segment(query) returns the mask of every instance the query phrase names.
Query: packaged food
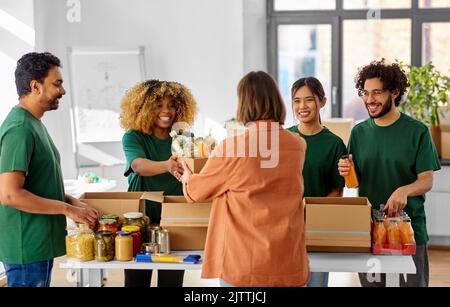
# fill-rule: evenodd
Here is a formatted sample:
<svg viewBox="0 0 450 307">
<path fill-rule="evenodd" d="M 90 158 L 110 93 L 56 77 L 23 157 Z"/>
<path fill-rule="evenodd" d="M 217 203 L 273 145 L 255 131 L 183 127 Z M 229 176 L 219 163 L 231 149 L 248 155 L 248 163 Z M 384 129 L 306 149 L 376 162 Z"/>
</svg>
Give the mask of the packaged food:
<svg viewBox="0 0 450 307">
<path fill-rule="evenodd" d="M 181 130 L 180 132 L 172 131 L 170 134 L 172 138 L 172 154 L 178 157 L 193 158 L 207 158 L 210 156 L 216 145 L 215 139 L 210 135 L 204 138 L 200 137 L 196 138 L 194 133 L 189 132 Z"/>
<path fill-rule="evenodd" d="M 117 261 L 131 261 L 133 258 L 133 240 L 130 232 L 124 232 L 120 231 L 116 233 L 115 244 L 115 256 Z"/>
<path fill-rule="evenodd" d="M 387 236 L 388 244 L 395 245 L 401 245 L 402 243 L 400 236 L 400 229 L 398 223 L 398 218 L 388 218 L 387 221 Z"/>
<path fill-rule="evenodd" d="M 382 218 L 380 218 L 375 220 L 373 227 L 372 234 L 372 242 L 376 244 L 386 244 L 387 240 L 387 231 L 385 227 L 384 222 Z"/>
<path fill-rule="evenodd" d="M 113 214 L 105 214 L 107 215 L 102 215 L 101 219 L 103 220 L 104 219 L 112 219 L 116 220 L 117 223 L 119 223 L 119 217 L 117 215 Z"/>
<path fill-rule="evenodd" d="M 96 233 L 95 244 L 95 260 L 100 261 L 112 261 L 114 258 L 114 244 L 113 233 L 110 231 L 99 231 Z"/>
<path fill-rule="evenodd" d="M 121 230 L 124 232 L 130 232 L 132 237 L 133 243 L 133 256 L 136 256 L 137 253 L 140 252 L 142 243 L 141 239 L 141 235 L 140 228 L 137 226 L 123 226 Z"/>
<path fill-rule="evenodd" d="M 399 223 L 401 241 L 403 245 L 415 245 L 416 243 L 414 237 L 414 232 L 411 223 L 411 219 L 408 217 L 403 217 Z"/>
<path fill-rule="evenodd" d="M 150 223 L 150 219 L 142 213 L 140 212 L 128 212 L 124 214 L 124 220 L 122 224 L 122 227 L 129 226 L 138 226 L 140 229 L 141 235 L 141 239 L 145 241 L 146 239 L 146 232 L 147 225 L 151 224 Z"/>
<path fill-rule="evenodd" d="M 83 262 L 88 261 L 94 260 L 94 247 L 95 237 L 93 231 L 89 229 L 88 225 L 80 224 L 76 228 L 68 229 L 68 234 L 66 237 L 66 251 L 67 257 Z"/>
<path fill-rule="evenodd" d="M 350 164 L 350 170 L 348 175 L 346 176 L 345 177 L 345 181 L 347 188 L 355 188 L 359 187 L 359 183 L 355 168 L 354 164 L 353 162 L 349 160 L 349 155 L 345 155 L 341 157 L 343 158 L 341 159 L 348 160 Z"/>
<path fill-rule="evenodd" d="M 118 230 L 118 224 L 116 220 L 114 219 L 103 219 L 99 221 L 98 231 L 109 231 L 113 233 L 111 234 L 115 234 Z"/>
</svg>

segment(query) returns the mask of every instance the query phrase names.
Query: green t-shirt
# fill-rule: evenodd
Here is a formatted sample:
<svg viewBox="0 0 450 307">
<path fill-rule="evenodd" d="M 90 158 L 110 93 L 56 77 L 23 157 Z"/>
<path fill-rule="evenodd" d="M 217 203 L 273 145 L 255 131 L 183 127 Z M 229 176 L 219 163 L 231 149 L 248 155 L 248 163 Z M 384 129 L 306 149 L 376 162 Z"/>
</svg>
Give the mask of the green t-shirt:
<svg viewBox="0 0 450 307">
<path fill-rule="evenodd" d="M 60 156 L 43 123 L 26 110 L 16 106 L 10 112 L 0 128 L 0 173 L 19 171 L 25 172 L 24 189 L 40 197 L 62 201 L 65 199 L 63 180 L 60 164 Z M 66 219 L 64 215 L 56 215 L 34 214 L 24 212 L 11 207 L 0 205 L 0 261 L 9 264 L 27 264 L 52 259 L 65 254 Z"/>
<path fill-rule="evenodd" d="M 129 188 L 128 192 L 163 191 L 165 195 L 183 195 L 182 186 L 180 182 L 169 172 L 153 176 L 139 176 L 134 173 L 131 167 L 131 163 L 137 158 L 143 158 L 155 161 L 167 161 L 172 155 L 171 150 L 172 138 L 162 140 L 152 135 L 148 135 L 138 131 L 130 130 L 124 135 L 122 140 L 124 153 L 126 157 L 127 163 L 124 175 L 128 177 Z M 146 212 L 152 223 L 159 223 L 161 218 L 161 204 L 153 202 L 146 201 Z"/>
<path fill-rule="evenodd" d="M 390 126 L 384 127 L 377 126 L 372 118 L 356 125 L 352 131 L 349 143 L 349 153 L 353 154 L 356 169 L 360 182 L 359 195 L 368 197 L 373 207 L 379 209 L 380 204 L 386 204 L 392 193 L 398 188 L 416 182 L 418 174 L 428 171 L 435 171 L 440 169 L 439 159 L 428 129 L 424 124 L 402 113 L 400 118 Z M 425 245 L 428 239 L 424 206 L 425 195 L 409 197 L 405 211 L 411 217 L 417 245 Z"/>
<path fill-rule="evenodd" d="M 287 130 L 298 134 L 305 139 L 307 146 L 303 171 L 304 185 L 304 197 L 326 197 L 334 188 L 343 188 L 345 184 L 344 179 L 339 175 L 338 166 L 339 159 L 347 153 L 346 147 L 341 139 L 326 128 L 317 134 L 312 136 L 304 135 L 298 130 L 298 126 L 293 126 Z"/>
</svg>

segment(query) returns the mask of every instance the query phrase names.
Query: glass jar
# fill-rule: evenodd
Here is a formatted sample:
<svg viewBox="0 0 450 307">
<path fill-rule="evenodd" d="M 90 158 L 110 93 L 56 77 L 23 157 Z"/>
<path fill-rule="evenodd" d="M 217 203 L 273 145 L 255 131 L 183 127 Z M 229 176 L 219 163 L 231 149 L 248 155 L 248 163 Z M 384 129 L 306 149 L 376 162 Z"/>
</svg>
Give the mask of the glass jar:
<svg viewBox="0 0 450 307">
<path fill-rule="evenodd" d="M 133 255 L 134 257 L 140 252 L 142 244 L 141 238 L 141 234 L 140 229 L 138 226 L 123 226 L 122 229 L 122 231 L 126 232 L 130 232 L 132 237 L 133 243 Z"/>
<path fill-rule="evenodd" d="M 66 236 L 66 252 L 68 257 L 82 262 L 94 260 L 94 245 L 95 237 L 93 233 L 90 229 L 88 225 L 82 224 L 79 226 Z"/>
<path fill-rule="evenodd" d="M 140 212 L 128 212 L 124 214 L 124 220 L 122 226 L 138 226 L 140 229 L 141 234 L 141 238 L 146 241 L 146 227 L 149 223 L 150 222 L 149 218 L 142 213 Z"/>
<path fill-rule="evenodd" d="M 399 224 L 401 241 L 403 245 L 415 245 L 416 243 L 414 237 L 414 231 L 411 224 L 411 219 L 407 217 L 404 217 Z"/>
<path fill-rule="evenodd" d="M 116 220 L 114 219 L 103 219 L 99 221 L 99 224 L 98 231 L 109 231 L 113 233 L 111 234 L 115 234 L 118 230 L 118 224 Z"/>
<path fill-rule="evenodd" d="M 376 219 L 374 223 L 374 226 L 372 232 L 372 239 L 373 243 L 378 244 L 385 244 L 387 240 L 387 232 L 384 223 L 383 219 Z"/>
<path fill-rule="evenodd" d="M 124 232 L 120 231 L 116 233 L 115 244 L 115 252 L 116 260 L 119 261 L 131 261 L 133 258 L 133 240 L 130 232 Z"/>
<path fill-rule="evenodd" d="M 95 260 L 100 261 L 112 261 L 114 258 L 114 244 L 113 233 L 110 231 L 99 231 L 96 233 L 95 244 Z"/>
<path fill-rule="evenodd" d="M 119 221 L 119 217 L 117 215 L 113 214 L 105 214 L 107 215 L 102 215 L 101 219 L 103 220 L 104 219 L 114 219 L 117 223 L 118 225 Z"/>
<path fill-rule="evenodd" d="M 387 236 L 388 244 L 395 245 L 401 245 L 400 230 L 398 223 L 398 219 L 396 218 L 388 218 L 387 221 Z"/>
</svg>

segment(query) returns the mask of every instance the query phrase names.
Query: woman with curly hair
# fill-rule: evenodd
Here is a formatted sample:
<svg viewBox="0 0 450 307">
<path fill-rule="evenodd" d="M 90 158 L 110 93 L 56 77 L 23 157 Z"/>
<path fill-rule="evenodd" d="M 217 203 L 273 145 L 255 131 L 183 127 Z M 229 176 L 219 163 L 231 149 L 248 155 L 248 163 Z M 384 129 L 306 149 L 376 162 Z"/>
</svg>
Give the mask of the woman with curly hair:
<svg viewBox="0 0 450 307">
<path fill-rule="evenodd" d="M 128 91 L 122 99 L 120 120 L 122 127 L 127 131 L 123 137 L 122 141 L 127 163 L 124 175 L 128 178 L 129 192 L 144 191 L 163 191 L 167 195 L 183 195 L 182 186 L 175 176 L 183 173 L 183 169 L 171 152 L 172 139 L 169 134 L 175 122 L 185 122 L 189 124 L 193 123 L 196 110 L 196 102 L 191 93 L 186 87 L 179 83 L 155 80 L 150 80 L 136 85 Z M 150 286 L 152 270 L 125 270 L 125 287 Z M 182 286 L 185 271 L 175 270 L 164 270 L 158 272 L 158 286 Z M 146 201 L 146 213 L 152 223 L 159 223 L 161 218 L 161 204 L 153 203 Z"/>
</svg>

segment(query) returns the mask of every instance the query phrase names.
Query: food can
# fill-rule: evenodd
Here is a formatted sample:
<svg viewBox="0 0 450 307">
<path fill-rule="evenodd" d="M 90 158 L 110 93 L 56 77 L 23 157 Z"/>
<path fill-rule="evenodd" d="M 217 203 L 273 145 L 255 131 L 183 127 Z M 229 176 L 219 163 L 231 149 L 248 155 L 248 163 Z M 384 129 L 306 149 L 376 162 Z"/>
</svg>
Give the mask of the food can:
<svg viewBox="0 0 450 307">
<path fill-rule="evenodd" d="M 143 250 L 148 254 L 155 254 L 159 253 L 159 245 L 156 243 L 144 243 L 143 246 Z"/>
<path fill-rule="evenodd" d="M 159 246 L 159 253 L 165 254 L 169 254 L 170 252 L 170 246 L 169 231 L 165 229 L 162 229 L 157 232 L 157 242 Z"/>
</svg>

